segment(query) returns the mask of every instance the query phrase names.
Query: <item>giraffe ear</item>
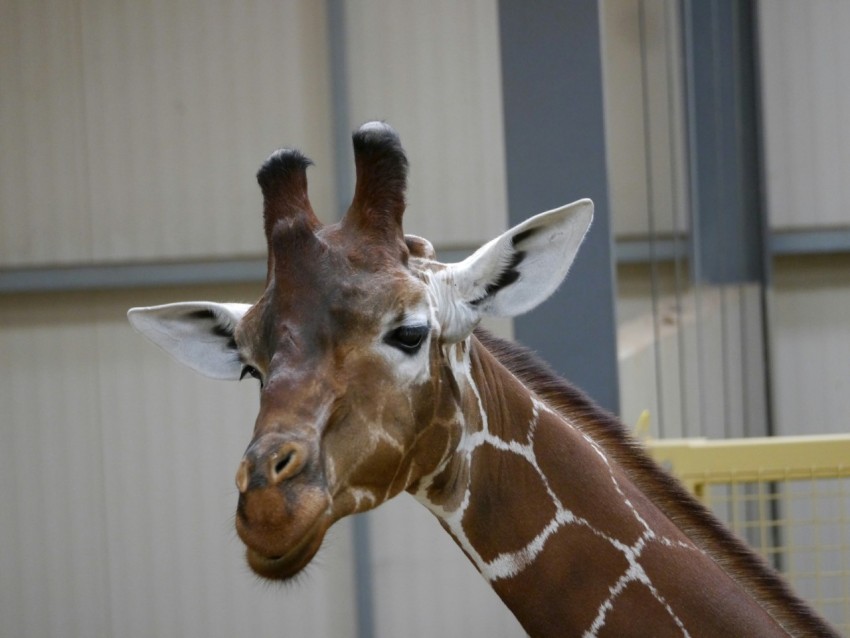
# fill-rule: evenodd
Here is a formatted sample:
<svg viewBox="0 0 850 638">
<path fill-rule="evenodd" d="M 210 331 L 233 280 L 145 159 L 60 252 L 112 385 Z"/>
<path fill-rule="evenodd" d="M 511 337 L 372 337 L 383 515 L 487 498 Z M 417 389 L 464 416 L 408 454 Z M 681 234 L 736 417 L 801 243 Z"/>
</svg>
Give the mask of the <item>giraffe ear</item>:
<svg viewBox="0 0 850 638">
<path fill-rule="evenodd" d="M 443 286 L 448 286 L 447 299 L 450 308 L 440 309 L 443 338 L 449 341 L 465 338 L 483 316 L 511 317 L 527 312 L 547 299 L 562 282 L 572 264 L 593 217 L 593 202 L 587 198 L 568 205 L 534 216 L 486 244 L 462 262 L 449 265 L 439 276 Z"/>
<path fill-rule="evenodd" d="M 208 377 L 230 380 L 239 380 L 243 368 L 233 335 L 238 322 L 251 306 L 247 304 L 225 304 L 210 302 L 183 302 L 150 307 L 139 307 L 128 310 L 128 318 L 133 327 L 180 362 Z"/>
<path fill-rule="evenodd" d="M 431 242 L 424 238 L 410 234 L 406 234 L 404 238 L 409 251 L 412 257 L 434 260 L 436 259 L 436 253 Z"/>
</svg>

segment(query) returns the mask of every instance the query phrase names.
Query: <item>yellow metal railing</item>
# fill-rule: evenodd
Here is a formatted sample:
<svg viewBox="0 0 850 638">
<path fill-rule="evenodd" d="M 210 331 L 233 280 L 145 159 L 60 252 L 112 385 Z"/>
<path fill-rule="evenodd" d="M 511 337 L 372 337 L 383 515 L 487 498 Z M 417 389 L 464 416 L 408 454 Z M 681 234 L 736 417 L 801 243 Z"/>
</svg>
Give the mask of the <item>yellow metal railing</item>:
<svg viewBox="0 0 850 638">
<path fill-rule="evenodd" d="M 714 440 L 698 439 L 654 440 L 647 442 L 648 451 L 661 465 L 684 483 L 687 488 L 735 532 L 784 574 L 794 588 L 845 635 L 850 636 L 850 435 L 826 435 Z"/>
</svg>

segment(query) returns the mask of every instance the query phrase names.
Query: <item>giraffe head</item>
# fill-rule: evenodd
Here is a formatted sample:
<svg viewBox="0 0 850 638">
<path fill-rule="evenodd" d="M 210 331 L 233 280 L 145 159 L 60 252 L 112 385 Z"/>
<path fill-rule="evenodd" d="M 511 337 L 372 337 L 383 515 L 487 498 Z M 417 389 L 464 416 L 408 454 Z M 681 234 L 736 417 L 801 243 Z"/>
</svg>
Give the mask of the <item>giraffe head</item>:
<svg viewBox="0 0 850 638">
<path fill-rule="evenodd" d="M 190 302 L 129 310 L 132 325 L 183 363 L 210 377 L 236 380 L 250 375 L 260 381 L 260 406 L 252 438 L 235 476 L 239 494 L 236 525 L 252 569 L 261 576 L 285 580 L 300 571 L 315 555 L 329 526 L 343 516 L 372 508 L 436 471 L 458 445 L 463 404 L 454 374 L 474 327 L 484 315 L 511 316 L 528 310 L 549 296 L 564 278 L 592 218 L 592 203 L 585 200 L 534 217 L 483 246 L 469 258 L 457 264 L 439 264 L 429 241 L 403 233 L 407 161 L 396 133 L 384 123 L 364 124 L 353 136 L 356 171 L 355 193 L 349 211 L 339 223 L 323 226 L 314 214 L 307 195 L 306 169 L 311 162 L 295 150 L 280 150 L 270 157 L 257 174 L 264 198 L 264 224 L 269 252 L 265 292 L 254 305 Z"/>
</svg>

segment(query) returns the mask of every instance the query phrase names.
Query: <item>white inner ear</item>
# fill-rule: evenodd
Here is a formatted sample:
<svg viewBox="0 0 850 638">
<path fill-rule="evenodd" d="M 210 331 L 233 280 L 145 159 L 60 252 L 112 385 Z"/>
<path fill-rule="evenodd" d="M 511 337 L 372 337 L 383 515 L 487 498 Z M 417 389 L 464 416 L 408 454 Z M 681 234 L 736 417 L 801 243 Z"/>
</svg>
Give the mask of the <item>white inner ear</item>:
<svg viewBox="0 0 850 638">
<path fill-rule="evenodd" d="M 216 379 L 239 380 L 243 366 L 232 338 L 237 324 L 251 306 L 246 304 L 221 303 L 200 301 L 176 303 L 150 307 L 133 308 L 128 311 L 128 319 L 134 328 L 179 361 L 202 374 Z"/>
<path fill-rule="evenodd" d="M 475 326 L 482 316 L 512 317 L 527 312 L 548 298 L 563 281 L 591 224 L 594 204 L 587 198 L 562 207 L 536 215 L 489 242 L 464 261 L 450 265 L 437 276 L 446 288 L 444 307 L 440 308 L 442 329 L 445 340 L 463 339 Z"/>
</svg>

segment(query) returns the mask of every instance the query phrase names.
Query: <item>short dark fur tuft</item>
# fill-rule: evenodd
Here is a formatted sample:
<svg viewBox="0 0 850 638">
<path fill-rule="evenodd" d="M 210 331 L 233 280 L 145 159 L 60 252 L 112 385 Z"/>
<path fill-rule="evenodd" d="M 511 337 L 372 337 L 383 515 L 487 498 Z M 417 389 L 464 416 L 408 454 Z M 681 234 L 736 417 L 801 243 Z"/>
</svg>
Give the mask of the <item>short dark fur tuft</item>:
<svg viewBox="0 0 850 638">
<path fill-rule="evenodd" d="M 357 180 L 353 206 L 361 211 L 371 211 L 379 215 L 366 214 L 370 224 L 378 224 L 389 221 L 401 228 L 401 220 L 406 204 L 405 197 L 407 182 L 408 161 L 398 135 L 390 126 L 382 122 L 363 126 L 353 134 L 352 139 L 355 157 Z M 379 219 L 389 213 L 389 220 Z"/>
<path fill-rule="evenodd" d="M 275 225 L 279 220 L 296 217 L 304 217 L 313 229 L 319 228 L 321 224 L 313 212 L 309 201 L 307 185 L 306 169 L 313 164 L 311 160 L 295 149 L 281 149 L 276 151 L 266 160 L 257 173 L 257 179 L 263 194 L 264 202 L 263 213 L 265 234 L 269 243 Z"/>
<path fill-rule="evenodd" d="M 276 195 L 281 187 L 285 188 L 293 178 L 303 175 L 313 162 L 299 151 L 295 149 L 284 149 L 276 150 L 263 164 L 257 174 L 257 179 L 263 193 L 266 197 Z"/>
</svg>

